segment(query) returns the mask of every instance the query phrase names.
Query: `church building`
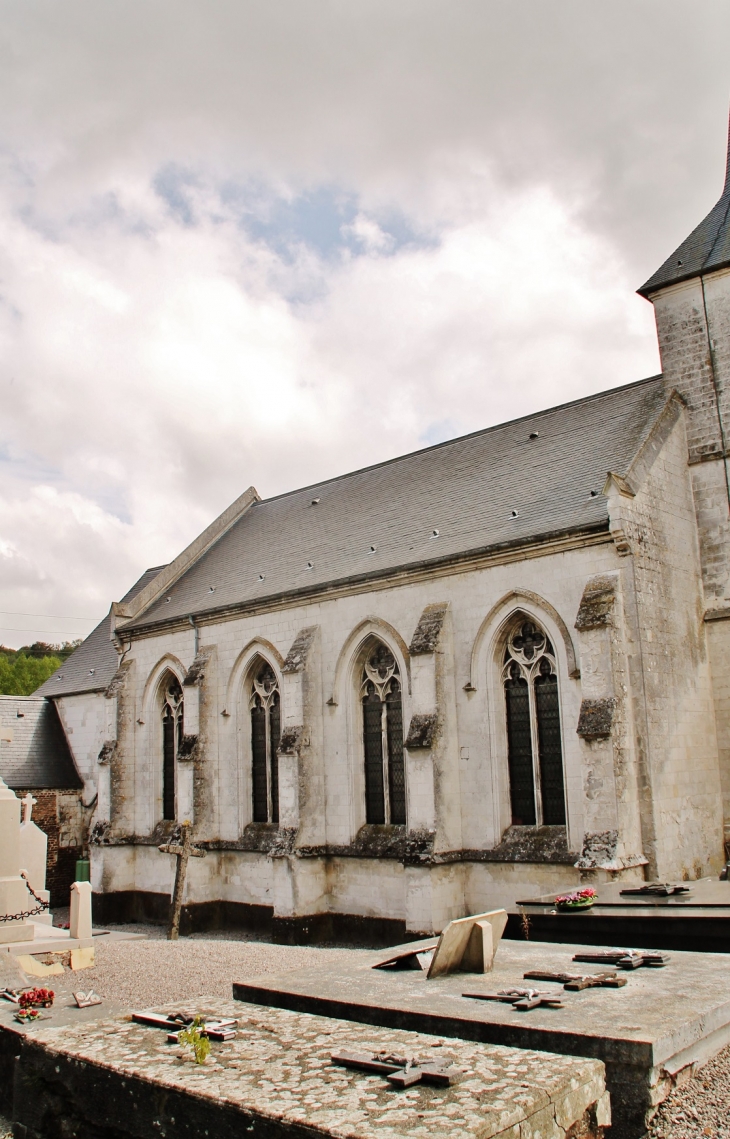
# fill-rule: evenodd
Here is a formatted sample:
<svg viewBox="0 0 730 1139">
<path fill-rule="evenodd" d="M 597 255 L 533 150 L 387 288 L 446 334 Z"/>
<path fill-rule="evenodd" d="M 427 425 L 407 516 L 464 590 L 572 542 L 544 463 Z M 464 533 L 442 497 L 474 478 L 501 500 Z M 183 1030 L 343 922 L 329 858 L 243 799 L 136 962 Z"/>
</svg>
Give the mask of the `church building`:
<svg viewBox="0 0 730 1139">
<path fill-rule="evenodd" d="M 93 814 L 88 825 L 92 881 L 100 920 L 166 914 L 175 860 L 157 850 L 186 819 L 206 856 L 189 863 L 186 900 L 189 922 L 269 926 L 277 939 L 325 938 L 357 929 L 364 939 L 437 932 L 451 919 L 584 882 L 696 879 L 720 871 L 730 835 L 730 157 L 725 189 L 708 216 L 639 291 L 655 309 L 662 374 L 269 499 L 249 488 L 170 564 L 149 569 L 37 694 L 54 702 Z"/>
</svg>

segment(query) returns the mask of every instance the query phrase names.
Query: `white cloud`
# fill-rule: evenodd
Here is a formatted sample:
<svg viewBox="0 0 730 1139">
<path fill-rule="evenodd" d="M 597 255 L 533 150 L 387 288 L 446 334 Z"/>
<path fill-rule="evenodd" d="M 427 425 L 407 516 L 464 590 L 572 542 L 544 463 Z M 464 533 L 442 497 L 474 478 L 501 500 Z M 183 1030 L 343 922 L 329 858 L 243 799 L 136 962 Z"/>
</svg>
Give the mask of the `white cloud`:
<svg viewBox="0 0 730 1139">
<path fill-rule="evenodd" d="M 721 166 L 714 118 L 698 131 L 691 117 L 714 98 L 721 35 L 705 35 L 712 20 L 728 23 L 725 6 L 646 1 L 641 13 L 619 0 L 612 17 L 568 0 L 559 9 L 534 1 L 454 3 L 253 6 L 218 0 L 213 5 L 72 2 L 7 4 L 0 41 L 0 361 L 0 604 L 6 611 L 90 615 L 103 612 L 145 566 L 169 559 L 250 483 L 269 495 L 658 370 L 651 310 L 632 290 L 655 265 L 654 242 L 669 242 L 660 225 L 678 224 L 675 204 L 653 225 L 680 146 L 668 129 L 675 116 L 679 141 Z M 685 207 L 696 223 L 703 193 L 700 159 L 678 181 L 698 196 Z M 626 44 L 624 16 L 631 12 L 637 44 Z M 686 84 L 679 86 L 674 65 L 682 54 Z M 0 642 L 30 639 L 0 629 Z M 666 37 L 655 40 L 660 15 Z"/>
</svg>

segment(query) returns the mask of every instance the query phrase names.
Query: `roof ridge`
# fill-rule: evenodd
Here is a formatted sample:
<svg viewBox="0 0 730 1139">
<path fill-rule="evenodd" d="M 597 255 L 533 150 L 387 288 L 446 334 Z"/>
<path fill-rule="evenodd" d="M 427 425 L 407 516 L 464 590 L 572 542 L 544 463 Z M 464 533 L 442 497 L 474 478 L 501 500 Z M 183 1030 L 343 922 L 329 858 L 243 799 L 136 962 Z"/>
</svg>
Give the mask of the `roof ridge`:
<svg viewBox="0 0 730 1139">
<path fill-rule="evenodd" d="M 341 481 L 345 479 L 379 469 L 416 456 L 432 452 L 484 435 L 502 428 L 507 428 L 519 423 L 585 403 L 662 379 L 662 372 L 652 376 L 604 390 L 505 421 L 434 444 L 383 460 L 379 462 L 334 476 L 262 499 L 251 508 L 252 512 L 267 504 L 300 493 Z"/>
</svg>

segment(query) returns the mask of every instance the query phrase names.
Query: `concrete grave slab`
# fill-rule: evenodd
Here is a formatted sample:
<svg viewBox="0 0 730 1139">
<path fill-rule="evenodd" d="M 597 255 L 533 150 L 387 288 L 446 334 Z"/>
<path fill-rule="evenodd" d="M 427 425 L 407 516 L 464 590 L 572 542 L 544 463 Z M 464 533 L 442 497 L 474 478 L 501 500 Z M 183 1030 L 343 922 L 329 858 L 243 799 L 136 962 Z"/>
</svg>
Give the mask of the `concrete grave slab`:
<svg viewBox="0 0 730 1139">
<path fill-rule="evenodd" d="M 461 994 L 482 988 L 485 992 L 531 984 L 522 978 L 526 972 L 540 969 L 567 973 L 604 971 L 600 965 L 575 965 L 572 955 L 586 947 L 502 940 L 492 971 L 484 976 L 456 974 L 429 980 L 419 971 L 386 971 L 371 967 L 398 950 L 364 952 L 351 962 L 340 960 L 325 973 L 320 969 L 304 969 L 233 984 L 236 999 L 369 1023 L 562 1054 L 599 1058 L 605 1063 L 617 1135 L 643 1135 L 645 1122 L 677 1082 L 690 1075 L 694 1066 L 705 1061 L 730 1042 L 730 956 L 675 952 L 665 968 L 629 971 L 625 988 L 590 988 L 577 992 L 564 992 L 564 1008 L 537 1008 L 524 1013 L 496 1001 L 468 999 Z"/>
<path fill-rule="evenodd" d="M 194 1011 L 221 1018 L 236 1016 L 241 1026 L 236 1039 L 212 1044 L 210 1059 L 197 1066 L 179 1046 L 166 1043 L 166 1032 L 132 1022 L 126 1015 L 60 1028 L 39 1028 L 22 1039 L 15 1077 L 14 1134 L 25 1139 L 40 1139 L 48 1133 L 48 1125 L 62 1116 L 65 1128 L 80 1139 L 146 1139 L 158 1133 L 169 1139 L 191 1139 L 208 1134 L 220 1139 L 238 1139 L 247 1132 L 272 1138 L 300 1139 L 332 1136 L 362 1139 L 435 1139 L 448 1133 L 456 1138 L 502 1139 L 598 1137 L 610 1119 L 602 1063 L 436 1037 L 229 1001 L 200 999 Z M 346 1050 L 438 1057 L 463 1069 L 463 1078 L 451 1088 L 418 1084 L 405 1090 L 391 1087 L 381 1076 L 332 1065 L 330 1054 Z M 193 1011 L 188 1001 L 158 1011 Z"/>
</svg>

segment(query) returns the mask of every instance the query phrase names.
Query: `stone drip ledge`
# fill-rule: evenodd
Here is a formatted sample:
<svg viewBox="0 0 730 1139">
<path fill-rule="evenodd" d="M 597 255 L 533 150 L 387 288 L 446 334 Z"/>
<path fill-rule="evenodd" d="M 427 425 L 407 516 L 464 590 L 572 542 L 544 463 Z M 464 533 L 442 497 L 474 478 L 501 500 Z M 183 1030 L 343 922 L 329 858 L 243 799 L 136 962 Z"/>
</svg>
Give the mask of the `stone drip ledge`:
<svg viewBox="0 0 730 1139">
<path fill-rule="evenodd" d="M 404 865 L 435 866 L 456 863 L 475 863 L 490 862 L 575 865 L 580 852 L 568 850 L 565 827 L 547 826 L 541 828 L 511 827 L 497 846 L 485 849 L 434 850 L 435 833 L 430 831 L 409 831 L 401 825 L 364 825 L 350 844 L 329 844 L 296 846 L 297 831 L 292 828 L 279 828 L 273 824 L 248 824 L 239 840 L 197 839 L 195 844 L 209 851 L 256 853 L 278 857 L 290 856 L 303 859 L 332 858 L 375 859 L 397 861 Z M 92 842 L 105 846 L 156 846 L 163 842 L 174 841 L 176 832 L 173 824 L 157 827 L 153 835 L 142 836 L 124 835 L 114 836 L 105 831 L 101 837 L 92 837 Z"/>
<path fill-rule="evenodd" d="M 97 1139 L 148 1138 L 183 1139 L 210 1134 L 219 1139 L 238 1139 L 247 1132 L 285 1139 L 315 1139 L 316 1135 L 364 1139 L 435 1139 L 447 1133 L 460 1137 L 512 1139 L 538 1135 L 543 1139 L 599 1139 L 611 1119 L 602 1062 L 441 1038 L 425 1034 L 360 1025 L 336 1019 L 202 997 L 194 1011 L 239 1019 L 240 1031 L 236 1040 L 213 1044 L 210 1058 L 203 1067 L 182 1056 L 182 1049 L 166 1043 L 164 1031 L 137 1025 L 127 1015 L 55 1030 L 36 1028 L 23 1039 L 16 1071 L 13 1113 L 17 1139 L 43 1139 L 62 1119 L 69 1134 Z M 405 1091 L 394 1091 L 383 1078 L 332 1066 L 329 1054 L 339 1049 L 435 1057 L 454 1063 L 466 1072 L 461 1082 L 448 1089 L 416 1085 Z M 158 1011 L 193 1010 L 188 1001 Z"/>
</svg>

